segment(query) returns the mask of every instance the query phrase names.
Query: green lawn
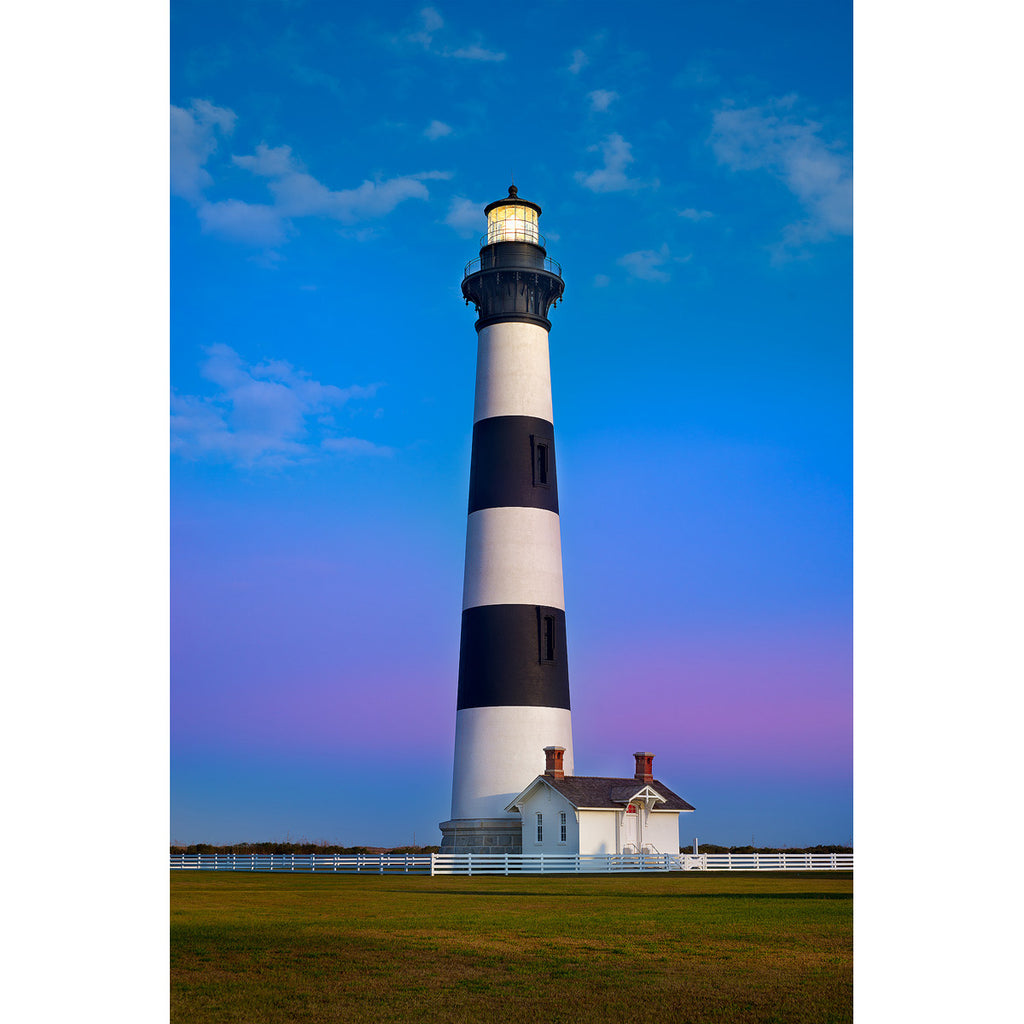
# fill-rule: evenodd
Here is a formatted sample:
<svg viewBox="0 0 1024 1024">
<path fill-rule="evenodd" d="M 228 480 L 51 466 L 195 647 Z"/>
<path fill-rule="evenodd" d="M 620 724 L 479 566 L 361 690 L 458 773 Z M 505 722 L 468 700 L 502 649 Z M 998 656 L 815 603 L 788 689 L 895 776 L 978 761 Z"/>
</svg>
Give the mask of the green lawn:
<svg viewBox="0 0 1024 1024">
<path fill-rule="evenodd" d="M 716 1024 L 827 1024 L 852 1020 L 852 873 L 704 874 L 694 872 L 635 876 L 407 877 L 272 875 L 171 872 L 171 1020 L 175 1022 L 484 1022 Z"/>
</svg>

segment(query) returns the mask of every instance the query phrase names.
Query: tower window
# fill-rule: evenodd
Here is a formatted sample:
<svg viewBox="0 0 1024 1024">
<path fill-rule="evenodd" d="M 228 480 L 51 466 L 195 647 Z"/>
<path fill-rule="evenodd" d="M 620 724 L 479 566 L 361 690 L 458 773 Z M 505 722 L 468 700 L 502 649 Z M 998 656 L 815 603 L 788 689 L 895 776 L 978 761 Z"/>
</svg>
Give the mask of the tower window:
<svg viewBox="0 0 1024 1024">
<path fill-rule="evenodd" d="M 542 844 L 543 840 L 543 813 L 537 812 L 536 816 L 537 842 Z"/>
<path fill-rule="evenodd" d="M 567 818 L 565 812 L 560 812 L 560 842 L 564 844 L 567 840 Z"/>
<path fill-rule="evenodd" d="M 531 435 L 533 478 L 533 486 L 546 488 L 550 486 L 551 478 L 552 445 L 551 439 Z"/>
<path fill-rule="evenodd" d="M 547 612 L 543 609 L 538 609 L 540 659 L 541 663 L 551 663 L 555 661 L 556 645 L 556 620 L 554 615 Z"/>
</svg>

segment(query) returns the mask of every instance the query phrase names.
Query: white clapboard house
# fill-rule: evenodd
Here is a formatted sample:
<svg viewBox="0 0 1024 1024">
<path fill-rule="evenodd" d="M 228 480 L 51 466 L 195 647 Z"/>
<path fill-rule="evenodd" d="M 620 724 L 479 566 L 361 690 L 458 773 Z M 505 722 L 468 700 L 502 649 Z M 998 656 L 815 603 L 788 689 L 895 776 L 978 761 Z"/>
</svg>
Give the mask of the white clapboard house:
<svg viewBox="0 0 1024 1024">
<path fill-rule="evenodd" d="M 637 751 L 635 776 L 630 778 L 565 775 L 562 766 L 564 747 L 545 747 L 546 772 L 536 777 L 505 809 L 507 813 L 520 812 L 522 823 L 522 853 L 625 854 L 632 853 L 677 854 L 679 850 L 679 814 L 693 811 L 694 807 L 652 776 L 653 753 Z"/>
</svg>

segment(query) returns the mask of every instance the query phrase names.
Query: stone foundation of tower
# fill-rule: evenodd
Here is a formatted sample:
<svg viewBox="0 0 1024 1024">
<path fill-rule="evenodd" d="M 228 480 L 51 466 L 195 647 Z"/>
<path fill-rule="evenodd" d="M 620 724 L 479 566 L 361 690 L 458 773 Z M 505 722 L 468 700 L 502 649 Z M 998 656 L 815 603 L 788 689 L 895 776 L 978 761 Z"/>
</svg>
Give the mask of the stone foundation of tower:
<svg viewBox="0 0 1024 1024">
<path fill-rule="evenodd" d="M 442 835 L 441 852 L 457 854 L 522 854 L 522 825 L 520 818 L 489 818 L 485 819 L 463 819 L 451 820 L 440 823 Z"/>
</svg>

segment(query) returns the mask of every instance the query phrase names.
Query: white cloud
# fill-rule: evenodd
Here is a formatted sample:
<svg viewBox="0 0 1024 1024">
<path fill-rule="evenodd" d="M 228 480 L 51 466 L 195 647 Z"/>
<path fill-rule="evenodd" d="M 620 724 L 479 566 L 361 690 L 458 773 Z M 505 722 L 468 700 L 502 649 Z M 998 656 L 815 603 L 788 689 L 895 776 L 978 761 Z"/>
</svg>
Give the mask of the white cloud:
<svg viewBox="0 0 1024 1024">
<path fill-rule="evenodd" d="M 782 250 L 790 250 L 840 234 L 852 232 L 852 170 L 849 155 L 837 143 L 826 141 L 821 135 L 822 125 L 806 119 L 800 120 L 791 113 L 797 98 L 788 96 L 770 102 L 762 107 L 724 107 L 715 113 L 710 141 L 719 162 L 738 171 L 764 170 L 779 179 L 799 201 L 807 215 L 803 220 L 789 225 L 783 232 Z"/>
<path fill-rule="evenodd" d="M 429 140 L 435 140 L 450 135 L 453 130 L 450 125 L 438 120 L 432 120 L 423 133 Z"/>
<path fill-rule="evenodd" d="M 394 448 L 378 445 L 366 440 L 354 437 L 333 437 L 322 440 L 321 446 L 323 450 L 334 453 L 357 455 L 390 456 L 394 454 Z"/>
<path fill-rule="evenodd" d="M 277 177 L 293 173 L 299 173 L 307 170 L 300 160 L 293 158 L 290 146 L 269 147 L 264 143 L 257 144 L 255 156 L 232 156 L 233 163 L 260 176 Z"/>
<path fill-rule="evenodd" d="M 604 274 L 596 274 L 593 280 L 593 286 L 597 288 L 603 288 L 609 286 L 611 282 L 610 277 Z"/>
<path fill-rule="evenodd" d="M 425 29 L 429 31 L 435 31 L 443 26 L 444 22 L 442 17 L 437 10 L 431 7 L 425 7 L 419 12 Z"/>
<path fill-rule="evenodd" d="M 216 202 L 201 201 L 195 208 L 204 232 L 214 234 L 231 241 L 270 248 L 280 245 L 288 238 L 288 227 L 279 210 L 270 205 L 249 203 L 239 200 L 230 199 Z"/>
<path fill-rule="evenodd" d="M 568 69 L 573 74 L 577 74 L 589 63 L 589 59 L 584 51 L 580 49 L 576 49 L 572 51 L 572 60 Z"/>
<path fill-rule="evenodd" d="M 703 210 L 698 210 L 694 208 L 688 208 L 683 210 L 677 211 L 679 216 L 695 222 L 705 220 L 713 217 L 714 215 L 711 211 Z"/>
<path fill-rule="evenodd" d="M 665 282 L 670 281 L 670 274 L 661 267 L 670 260 L 670 253 L 667 244 L 663 244 L 659 250 L 645 250 L 629 253 L 620 258 L 617 263 L 627 269 L 630 275 L 643 280 Z"/>
<path fill-rule="evenodd" d="M 276 206 L 286 217 L 327 216 L 349 224 L 382 216 L 390 212 L 402 201 L 412 198 L 428 199 L 430 193 L 419 179 L 407 176 L 379 182 L 365 181 L 357 188 L 333 191 L 307 173 L 291 173 L 271 181 L 268 186 L 274 197 Z"/>
<path fill-rule="evenodd" d="M 272 147 L 260 142 L 253 154 L 231 156 L 232 163 L 265 180 L 272 202 L 256 203 L 230 197 L 212 200 L 204 194 L 216 183 L 206 164 L 217 148 L 218 134 L 231 131 L 237 118 L 233 112 L 202 100 L 193 102 L 191 109 L 171 108 L 172 142 L 172 190 L 194 204 L 204 231 L 232 241 L 273 249 L 296 233 L 292 220 L 301 217 L 328 217 L 348 225 L 384 217 L 407 199 L 429 199 L 429 192 L 423 181 L 449 179 L 452 173 L 434 170 L 377 181 L 366 180 L 353 189 L 332 190 L 309 174 L 303 162 L 286 145 Z"/>
<path fill-rule="evenodd" d="M 411 41 L 420 44 L 425 49 L 429 50 L 432 44 L 433 36 L 444 24 L 443 18 L 437 10 L 431 7 L 425 7 L 419 11 L 419 27 L 406 37 Z"/>
<path fill-rule="evenodd" d="M 441 57 L 490 62 L 497 62 L 506 60 L 506 53 L 488 49 L 478 40 L 473 43 L 454 46 L 435 46 L 435 37 L 445 26 L 444 19 L 434 7 L 424 7 L 418 13 L 417 26 L 402 37 L 406 41 L 421 47 L 425 50 Z"/>
<path fill-rule="evenodd" d="M 637 189 L 645 187 L 645 183 L 637 179 L 628 178 L 625 168 L 634 161 L 630 146 L 619 133 L 612 133 L 604 139 L 600 145 L 589 147 L 587 151 L 592 152 L 600 150 L 603 156 L 604 166 L 590 173 L 577 172 L 575 176 L 577 181 L 586 188 L 598 193 Z"/>
<path fill-rule="evenodd" d="M 618 98 L 619 94 L 611 90 L 598 89 L 588 93 L 588 98 L 591 103 L 591 109 L 596 112 L 601 112 L 606 111 L 612 102 Z"/>
<path fill-rule="evenodd" d="M 236 114 L 229 109 L 217 107 L 205 100 L 193 100 L 189 110 L 172 105 L 170 109 L 170 180 L 172 193 L 193 202 L 198 201 L 213 179 L 204 165 L 217 147 L 218 133 L 231 134 L 236 120 Z"/>
<path fill-rule="evenodd" d="M 289 146 L 273 148 L 260 144 L 253 156 L 233 156 L 234 163 L 270 180 L 268 187 L 275 199 L 275 208 L 282 217 L 326 216 L 350 223 L 382 216 L 390 212 L 405 199 L 430 197 L 420 178 L 446 177 L 445 172 L 428 172 L 422 175 L 405 176 L 378 182 L 364 181 L 358 188 L 333 191 L 305 171 L 304 165 L 293 156 Z"/>
<path fill-rule="evenodd" d="M 473 201 L 463 196 L 455 196 L 452 200 L 444 222 L 454 230 L 462 237 L 467 238 L 475 234 L 480 234 L 485 230 L 486 224 L 482 211 L 486 204 Z"/>
<path fill-rule="evenodd" d="M 466 47 L 461 47 L 451 51 L 445 51 L 442 55 L 463 59 L 488 62 L 500 62 L 506 59 L 506 53 L 486 49 L 478 44 L 473 44 Z"/>
<path fill-rule="evenodd" d="M 248 364 L 229 346 L 218 343 L 208 348 L 200 374 L 217 389 L 210 395 L 171 395 L 172 450 L 189 459 L 215 458 L 244 466 L 279 466 L 312 459 L 320 452 L 387 453 L 387 449 L 361 439 L 330 434 L 334 424 L 333 413 L 352 401 L 373 396 L 379 385 L 343 387 L 322 384 L 283 361 L 273 360 L 254 365 Z"/>
</svg>

